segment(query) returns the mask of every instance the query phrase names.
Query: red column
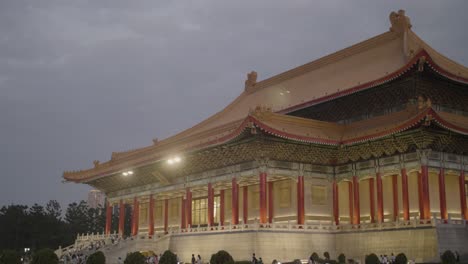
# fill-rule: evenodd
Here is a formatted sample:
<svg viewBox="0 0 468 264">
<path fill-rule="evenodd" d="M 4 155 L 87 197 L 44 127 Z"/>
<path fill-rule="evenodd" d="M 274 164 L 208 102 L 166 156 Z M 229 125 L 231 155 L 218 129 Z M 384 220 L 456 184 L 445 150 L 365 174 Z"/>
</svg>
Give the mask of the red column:
<svg viewBox="0 0 468 264">
<path fill-rule="evenodd" d="M 354 205 L 353 218 L 354 216 L 353 223 L 356 224 L 360 224 L 360 207 L 359 188 L 359 181 L 357 176 L 353 176 L 353 189 Z"/>
<path fill-rule="evenodd" d="M 220 225 L 223 226 L 224 226 L 225 216 L 225 192 L 224 190 L 220 190 Z"/>
<path fill-rule="evenodd" d="M 186 199 L 185 203 L 186 209 L 186 221 L 187 227 L 191 227 L 192 225 L 192 193 L 189 188 L 186 188 Z"/>
<path fill-rule="evenodd" d="M 383 203 L 383 188 L 381 174 L 379 173 L 378 172 L 376 177 L 377 183 L 377 218 L 379 223 L 380 223 L 384 222 Z"/>
<path fill-rule="evenodd" d="M 108 235 L 111 233 L 111 229 L 112 213 L 112 206 L 110 202 L 107 202 L 106 205 L 106 221 L 105 230 L 105 234 Z"/>
<path fill-rule="evenodd" d="M 430 219 L 430 205 L 429 182 L 428 167 L 426 166 L 421 166 L 422 180 L 423 180 L 422 184 L 423 190 L 423 195 L 424 215 L 425 219 Z"/>
<path fill-rule="evenodd" d="M 446 200 L 445 181 L 445 173 L 444 168 L 440 168 L 438 180 L 439 182 L 439 191 L 440 209 L 441 219 L 446 220 L 448 219 L 448 214 L 446 204 Z"/>
<path fill-rule="evenodd" d="M 304 200 L 304 176 L 298 176 L 297 189 L 297 223 L 298 225 L 302 225 L 305 223 L 305 219 Z"/>
<path fill-rule="evenodd" d="M 119 205 L 119 236 L 123 237 L 122 236 L 124 235 L 124 231 L 125 215 L 125 205 L 123 201 L 124 200 L 120 200 Z"/>
<path fill-rule="evenodd" d="M 168 199 L 165 199 L 164 202 L 164 231 L 166 235 L 168 232 Z"/>
<path fill-rule="evenodd" d="M 349 198 L 348 196 L 349 202 L 349 219 L 350 224 L 353 224 L 353 210 L 354 212 L 353 205 L 353 186 L 351 181 L 349 182 L 348 183 L 348 192 Z"/>
<path fill-rule="evenodd" d="M 136 203 L 137 207 L 136 214 L 135 231 L 135 235 L 138 235 L 139 231 L 139 220 L 140 204 L 138 200 L 137 201 L 137 205 Z"/>
<path fill-rule="evenodd" d="M 134 236 L 138 234 L 138 230 L 139 212 L 139 205 L 138 201 L 136 197 L 134 197 L 133 211 L 132 214 L 132 228 L 131 232 L 132 236 Z"/>
<path fill-rule="evenodd" d="M 214 223 L 214 191 L 211 183 L 208 183 L 208 218 L 207 216 L 208 222 L 208 226 L 212 226 Z"/>
<path fill-rule="evenodd" d="M 371 223 L 375 223 L 375 192 L 374 188 L 375 184 L 374 182 L 374 178 L 370 178 L 369 181 L 369 192 L 370 210 L 370 221 Z"/>
<path fill-rule="evenodd" d="M 468 212 L 466 200 L 465 180 L 465 178 L 464 169 L 463 171 L 462 169 L 459 176 L 459 186 L 461 211 L 462 219 L 468 220 Z"/>
<path fill-rule="evenodd" d="M 153 236 L 154 234 L 154 199 L 152 194 L 151 193 L 149 200 L 149 208 L 148 212 L 149 216 L 148 227 L 148 234 L 149 236 Z"/>
<path fill-rule="evenodd" d="M 243 223 L 246 224 L 248 220 L 248 186 L 243 186 Z"/>
<path fill-rule="evenodd" d="M 260 207 L 259 205 L 260 211 L 260 223 L 263 224 L 267 222 L 267 206 L 266 187 L 267 183 L 266 179 L 267 175 L 266 172 L 261 172 L 259 176 L 259 182 L 260 180 L 259 187 L 259 195 L 260 195 L 259 199 Z"/>
<path fill-rule="evenodd" d="M 187 227 L 186 224 L 187 223 L 186 218 L 186 210 L 187 212 L 186 204 L 187 200 L 182 197 L 181 206 L 181 228 L 184 229 Z"/>
<path fill-rule="evenodd" d="M 392 175 L 392 184 L 393 202 L 393 220 L 396 221 L 398 220 L 399 214 L 398 195 L 398 180 L 397 175 Z"/>
<path fill-rule="evenodd" d="M 408 178 L 407 173 L 405 168 L 403 168 L 402 170 L 401 168 L 402 184 L 402 195 L 403 215 L 405 221 L 406 219 L 406 221 L 410 219 L 409 210 L 409 202 L 408 183 Z"/>
<path fill-rule="evenodd" d="M 423 178 L 422 173 L 419 173 L 418 171 L 418 203 L 419 207 L 420 219 L 425 219 L 424 212 L 424 202 L 423 185 Z"/>
<path fill-rule="evenodd" d="M 273 222 L 274 212 L 274 203 L 273 182 L 268 182 L 268 223 L 272 223 Z"/>
<path fill-rule="evenodd" d="M 335 178 L 332 183 L 333 199 L 333 212 L 334 220 L 336 225 L 339 225 L 339 201 L 338 188 L 337 183 Z"/>
<path fill-rule="evenodd" d="M 232 178 L 232 188 L 231 203 L 232 211 L 231 215 L 232 217 L 231 224 L 235 225 L 239 224 L 239 207 L 238 203 L 239 199 L 238 192 L 239 187 L 236 181 L 236 177 Z"/>
</svg>

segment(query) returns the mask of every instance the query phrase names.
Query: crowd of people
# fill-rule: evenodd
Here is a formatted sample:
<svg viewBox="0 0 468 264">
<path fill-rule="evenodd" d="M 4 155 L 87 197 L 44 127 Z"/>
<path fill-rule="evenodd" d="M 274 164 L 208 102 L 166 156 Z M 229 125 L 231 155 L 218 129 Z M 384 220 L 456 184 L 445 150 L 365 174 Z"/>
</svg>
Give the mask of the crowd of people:
<svg viewBox="0 0 468 264">
<path fill-rule="evenodd" d="M 95 252 L 100 250 L 107 245 L 114 245 L 120 242 L 121 238 L 115 235 L 111 235 L 110 239 L 107 243 L 105 239 L 100 240 L 92 241 L 87 244 L 86 243 L 82 243 L 71 249 L 63 253 L 60 258 L 60 263 L 67 264 L 82 264 L 86 263 L 88 256 Z"/>
<path fill-rule="evenodd" d="M 252 264 L 263 264 L 263 261 L 261 257 L 260 256 L 257 260 L 255 253 L 253 253 L 252 256 Z"/>
</svg>

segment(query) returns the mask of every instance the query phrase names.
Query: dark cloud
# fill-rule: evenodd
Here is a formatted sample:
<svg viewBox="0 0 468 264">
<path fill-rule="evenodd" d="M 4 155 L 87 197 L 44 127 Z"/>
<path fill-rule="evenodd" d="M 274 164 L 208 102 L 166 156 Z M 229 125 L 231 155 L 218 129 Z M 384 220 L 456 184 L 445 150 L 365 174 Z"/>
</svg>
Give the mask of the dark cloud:
<svg viewBox="0 0 468 264">
<path fill-rule="evenodd" d="M 245 73 L 255 69 L 262 79 L 341 49 L 386 31 L 389 27 L 388 14 L 403 7 L 411 18 L 414 31 L 440 52 L 464 65 L 468 65 L 466 49 L 468 20 L 465 14 L 468 5 L 466 1 L 307 1 L 217 1 L 211 0 L 189 1 L 119 1 L 6 0 L 0 2 L 0 164 L 3 176 L 0 191 L 0 204 L 44 202 L 52 198 L 64 203 L 86 198 L 87 185 L 61 184 L 61 174 L 63 170 L 89 168 L 93 159 L 108 160 L 111 152 L 149 145 L 154 137 L 164 138 L 191 126 L 221 109 L 242 92 Z"/>
</svg>

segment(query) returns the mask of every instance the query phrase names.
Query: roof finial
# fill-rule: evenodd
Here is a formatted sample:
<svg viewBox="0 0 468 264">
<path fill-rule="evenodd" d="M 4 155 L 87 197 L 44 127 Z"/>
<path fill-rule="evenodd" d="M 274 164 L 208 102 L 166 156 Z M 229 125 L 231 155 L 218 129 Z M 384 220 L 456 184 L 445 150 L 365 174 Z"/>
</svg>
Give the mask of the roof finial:
<svg viewBox="0 0 468 264">
<path fill-rule="evenodd" d="M 257 72 L 253 71 L 251 71 L 251 72 L 247 74 L 247 80 L 245 82 L 245 90 L 247 90 L 251 88 L 256 84 L 257 80 Z"/>
<path fill-rule="evenodd" d="M 389 17 L 391 24 L 391 26 L 390 31 L 398 33 L 403 33 L 408 30 L 412 27 L 410 20 L 410 18 L 405 15 L 405 11 L 403 10 L 399 10 L 398 13 L 394 12 L 391 13 Z"/>
</svg>

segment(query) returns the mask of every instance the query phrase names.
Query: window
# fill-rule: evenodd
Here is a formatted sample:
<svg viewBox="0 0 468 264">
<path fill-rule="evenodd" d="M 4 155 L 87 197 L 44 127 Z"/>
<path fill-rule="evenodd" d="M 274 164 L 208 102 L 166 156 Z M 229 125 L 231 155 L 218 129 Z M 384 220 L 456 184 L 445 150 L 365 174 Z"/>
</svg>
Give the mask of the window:
<svg viewBox="0 0 468 264">
<path fill-rule="evenodd" d="M 139 211 L 139 225 L 145 225 L 147 224 L 148 216 L 148 203 L 143 203 L 145 204 L 140 204 Z"/>
<path fill-rule="evenodd" d="M 208 224 L 208 199 L 209 198 L 206 197 L 202 198 L 198 198 L 193 200 L 192 203 L 192 225 L 195 226 L 200 225 L 204 225 Z M 214 223 L 219 223 L 219 217 L 220 197 L 215 195 L 214 200 Z"/>
<path fill-rule="evenodd" d="M 311 190 L 312 204 L 313 205 L 326 205 L 327 197 L 327 191 L 326 186 L 317 185 L 313 185 Z"/>
<path fill-rule="evenodd" d="M 179 201 L 174 199 L 170 201 L 170 213 L 171 219 L 178 219 L 180 211 L 179 206 Z"/>
<path fill-rule="evenodd" d="M 156 201 L 155 204 L 155 209 L 153 213 L 154 219 L 156 223 L 161 223 L 163 218 L 163 202 L 161 201 Z"/>
<path fill-rule="evenodd" d="M 258 210 L 260 206 L 260 198 L 259 185 L 254 185 L 256 186 L 249 186 L 249 188 L 247 189 L 251 190 L 251 193 L 248 195 L 252 198 L 248 199 L 251 201 L 251 204 L 248 206 L 253 209 Z"/>
<path fill-rule="evenodd" d="M 280 208 L 286 208 L 291 206 L 291 188 L 290 181 L 288 180 L 284 181 L 282 181 L 278 182 L 279 194 L 279 204 Z"/>
<path fill-rule="evenodd" d="M 465 195 L 468 196 L 468 181 L 465 181 Z"/>
</svg>

